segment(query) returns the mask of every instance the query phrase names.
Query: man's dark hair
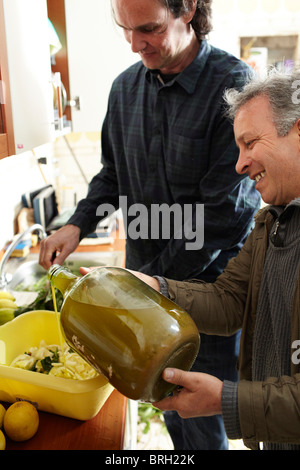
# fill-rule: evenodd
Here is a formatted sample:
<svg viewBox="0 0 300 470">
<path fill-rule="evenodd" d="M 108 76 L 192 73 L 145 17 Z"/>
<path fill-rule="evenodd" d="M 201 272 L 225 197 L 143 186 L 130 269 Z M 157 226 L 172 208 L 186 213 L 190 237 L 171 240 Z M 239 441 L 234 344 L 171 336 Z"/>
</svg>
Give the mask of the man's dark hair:
<svg viewBox="0 0 300 470">
<path fill-rule="evenodd" d="M 194 30 L 199 41 L 200 41 L 206 37 L 212 29 L 212 0 L 197 0 L 197 4 L 195 13 L 193 18 L 190 24 Z M 169 9 L 175 18 L 177 18 L 187 13 L 192 9 L 194 4 L 193 0 L 158 0 Z"/>
</svg>

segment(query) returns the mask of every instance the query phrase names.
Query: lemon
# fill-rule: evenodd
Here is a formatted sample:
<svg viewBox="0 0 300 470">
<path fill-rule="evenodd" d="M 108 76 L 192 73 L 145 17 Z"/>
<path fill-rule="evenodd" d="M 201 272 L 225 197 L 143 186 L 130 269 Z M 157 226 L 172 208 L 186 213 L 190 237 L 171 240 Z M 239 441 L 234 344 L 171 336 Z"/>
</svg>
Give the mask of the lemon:
<svg viewBox="0 0 300 470">
<path fill-rule="evenodd" d="M 14 311 L 15 313 L 15 309 L 9 308 L 0 308 L 0 325 L 2 325 L 14 319 L 15 318 Z"/>
<path fill-rule="evenodd" d="M 3 405 L 1 403 L 0 406 L 0 428 L 2 428 L 4 417 L 6 411 Z"/>
<path fill-rule="evenodd" d="M 8 299 L 12 301 L 15 301 L 15 298 L 10 292 L 6 291 L 0 291 L 0 299 Z"/>
<path fill-rule="evenodd" d="M 38 413 L 36 409 L 31 403 L 24 401 L 18 401 L 11 405 L 6 411 L 3 424 L 4 426 L 4 430 L 7 436 L 14 441 L 25 441 L 33 437 L 36 433 L 38 429 L 39 423 L 39 417 Z"/>
<path fill-rule="evenodd" d="M 6 446 L 6 440 L 4 435 L 2 431 L 0 429 L 0 450 L 5 450 Z"/>
<path fill-rule="evenodd" d="M 15 302 L 9 299 L 0 299 L 0 308 L 12 308 L 16 309 L 18 307 Z"/>
</svg>

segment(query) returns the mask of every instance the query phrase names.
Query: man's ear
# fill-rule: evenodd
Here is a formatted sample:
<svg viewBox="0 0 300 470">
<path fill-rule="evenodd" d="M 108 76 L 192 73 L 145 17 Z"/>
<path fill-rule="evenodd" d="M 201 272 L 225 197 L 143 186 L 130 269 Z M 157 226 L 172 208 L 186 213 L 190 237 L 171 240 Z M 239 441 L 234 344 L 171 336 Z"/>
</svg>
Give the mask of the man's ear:
<svg viewBox="0 0 300 470">
<path fill-rule="evenodd" d="M 195 14 L 197 7 L 197 0 L 189 0 L 186 4 L 186 6 L 184 16 L 185 21 L 187 24 L 191 22 Z"/>
</svg>

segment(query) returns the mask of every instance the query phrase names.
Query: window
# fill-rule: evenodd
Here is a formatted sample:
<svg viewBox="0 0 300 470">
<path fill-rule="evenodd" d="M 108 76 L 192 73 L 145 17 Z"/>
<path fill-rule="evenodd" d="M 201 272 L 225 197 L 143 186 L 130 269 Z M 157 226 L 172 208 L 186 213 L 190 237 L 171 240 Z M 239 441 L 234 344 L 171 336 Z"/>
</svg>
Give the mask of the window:
<svg viewBox="0 0 300 470">
<path fill-rule="evenodd" d="M 299 65 L 299 35 L 280 35 L 276 36 L 240 37 L 241 57 L 249 62 L 257 60 L 264 62 L 264 66 L 275 65 L 273 66 L 288 65 Z"/>
</svg>

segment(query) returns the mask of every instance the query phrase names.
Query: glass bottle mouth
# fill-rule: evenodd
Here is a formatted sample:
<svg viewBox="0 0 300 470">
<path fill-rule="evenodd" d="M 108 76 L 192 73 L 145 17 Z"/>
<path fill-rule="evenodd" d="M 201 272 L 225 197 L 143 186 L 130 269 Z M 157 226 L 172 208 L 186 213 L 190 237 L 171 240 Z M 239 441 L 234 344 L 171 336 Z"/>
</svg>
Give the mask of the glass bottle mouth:
<svg viewBox="0 0 300 470">
<path fill-rule="evenodd" d="M 54 274 L 57 273 L 58 270 L 62 269 L 62 266 L 58 265 L 59 264 L 55 264 L 51 266 L 48 270 L 48 279 L 51 280 Z"/>
</svg>

